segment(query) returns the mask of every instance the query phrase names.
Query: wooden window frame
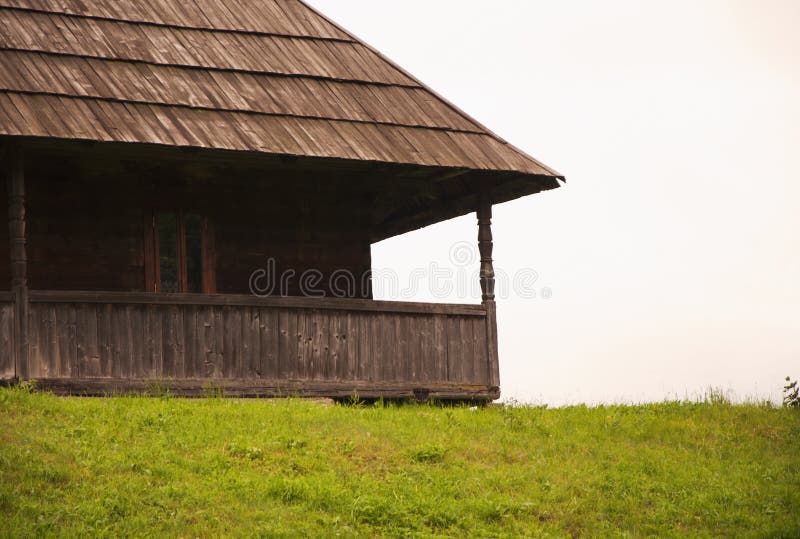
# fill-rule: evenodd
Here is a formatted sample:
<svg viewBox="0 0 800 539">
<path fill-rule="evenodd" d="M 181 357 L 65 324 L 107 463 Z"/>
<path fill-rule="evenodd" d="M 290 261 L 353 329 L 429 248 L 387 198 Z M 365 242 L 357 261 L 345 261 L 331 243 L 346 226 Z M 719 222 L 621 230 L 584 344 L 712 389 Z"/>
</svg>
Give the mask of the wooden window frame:
<svg viewBox="0 0 800 539">
<path fill-rule="evenodd" d="M 188 280 L 186 246 L 186 231 L 184 211 L 154 210 L 144 213 L 144 244 L 145 290 L 151 293 L 161 293 L 160 256 L 158 213 L 173 213 L 176 218 L 176 238 L 179 293 L 193 293 L 188 290 Z M 215 238 L 213 223 L 206 216 L 201 216 L 201 258 L 202 272 L 201 294 L 216 294 L 216 261 Z"/>
</svg>

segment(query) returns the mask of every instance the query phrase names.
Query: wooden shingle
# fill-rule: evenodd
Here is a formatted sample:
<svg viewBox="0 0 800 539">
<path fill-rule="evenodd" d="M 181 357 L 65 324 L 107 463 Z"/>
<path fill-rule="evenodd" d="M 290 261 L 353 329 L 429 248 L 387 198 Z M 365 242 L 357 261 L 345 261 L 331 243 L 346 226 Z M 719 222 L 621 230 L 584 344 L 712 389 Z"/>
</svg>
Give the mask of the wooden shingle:
<svg viewBox="0 0 800 539">
<path fill-rule="evenodd" d="M 561 178 L 559 174 L 506 143 L 377 52 L 299 0 L 257 0 L 233 4 L 220 0 L 0 0 L 0 135 L 170 145 L 364 161 L 519 173 L 539 177 Z"/>
</svg>

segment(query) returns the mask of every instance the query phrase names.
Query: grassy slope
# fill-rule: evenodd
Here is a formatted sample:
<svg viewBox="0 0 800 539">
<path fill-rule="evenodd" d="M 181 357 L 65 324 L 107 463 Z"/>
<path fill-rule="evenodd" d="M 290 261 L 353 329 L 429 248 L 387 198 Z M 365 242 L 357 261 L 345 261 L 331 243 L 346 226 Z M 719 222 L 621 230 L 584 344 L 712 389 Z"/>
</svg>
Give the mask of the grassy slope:
<svg viewBox="0 0 800 539">
<path fill-rule="evenodd" d="M 14 389 L 0 391 L 0 530 L 0 535 L 60 534 L 159 535 L 207 536 L 212 535 L 469 535 L 480 536 L 531 535 L 711 535 L 800 536 L 800 412 L 766 406 L 677 403 L 637 406 L 545 408 L 440 408 L 428 406 L 380 407 L 327 406 L 298 400 L 271 401 L 220 399 L 190 400 L 149 398 L 67 399 Z"/>
</svg>

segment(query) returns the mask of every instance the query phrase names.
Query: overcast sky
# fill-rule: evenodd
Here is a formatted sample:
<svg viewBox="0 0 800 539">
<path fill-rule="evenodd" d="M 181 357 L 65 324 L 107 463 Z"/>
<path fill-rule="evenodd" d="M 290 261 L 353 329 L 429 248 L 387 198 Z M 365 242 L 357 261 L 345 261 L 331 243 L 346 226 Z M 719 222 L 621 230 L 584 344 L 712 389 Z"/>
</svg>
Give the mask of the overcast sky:
<svg viewBox="0 0 800 539">
<path fill-rule="evenodd" d="M 537 271 L 534 300 L 511 295 L 498 301 L 501 381 L 504 398 L 555 405 L 579 402 L 645 401 L 699 396 L 710 387 L 726 389 L 735 398 L 779 398 L 784 376 L 800 377 L 800 71 L 800 1 L 621 1 L 585 2 L 426 0 L 311 0 L 313 5 L 384 53 L 501 136 L 567 176 L 566 187 L 497 206 L 494 221 L 496 267 L 511 275 L 527 267 Z M 397 269 L 403 279 L 434 262 L 458 272 L 477 271 L 477 263 L 463 268 L 449 259 L 453 244 L 476 241 L 475 219 L 473 214 L 374 245 L 373 266 Z M 421 288 L 412 299 L 467 302 L 480 301 L 454 291 L 445 299 Z"/>
</svg>

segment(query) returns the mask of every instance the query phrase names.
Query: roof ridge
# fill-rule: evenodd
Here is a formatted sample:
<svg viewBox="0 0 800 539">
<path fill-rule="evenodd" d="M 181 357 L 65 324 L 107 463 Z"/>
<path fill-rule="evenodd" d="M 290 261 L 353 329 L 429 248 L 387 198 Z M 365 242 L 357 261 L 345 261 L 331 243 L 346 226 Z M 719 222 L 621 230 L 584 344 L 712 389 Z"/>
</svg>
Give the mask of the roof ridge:
<svg viewBox="0 0 800 539">
<path fill-rule="evenodd" d="M 513 145 L 498 135 L 479 121 L 467 113 L 398 64 L 374 47 L 308 3 L 308 0 L 295 0 L 339 30 L 375 54 L 381 59 L 386 62 L 408 78 L 418 83 L 421 88 L 427 91 L 469 122 L 484 130 L 484 134 L 491 137 L 515 151 L 524 157 L 532 161 L 539 166 L 551 172 L 554 176 L 563 177 L 563 175 L 539 161 L 526 152 Z"/>
<path fill-rule="evenodd" d="M 23 90 L 3 87 L 0 82 L 0 92 L 8 94 L 29 95 L 37 95 L 57 97 L 63 97 L 71 99 L 88 99 L 126 104 L 147 105 L 194 110 L 256 115 L 276 117 L 296 118 L 310 120 L 389 126 L 413 129 L 419 129 L 476 135 L 489 136 L 488 134 L 480 131 L 440 126 L 432 126 L 375 120 L 350 119 L 302 114 L 295 114 L 275 112 L 269 112 L 246 109 L 236 109 L 220 107 L 199 106 L 181 103 L 168 103 L 156 101 L 102 96 L 96 95 L 78 95 L 74 93 L 68 93 L 34 90 Z"/>
<path fill-rule="evenodd" d="M 243 34 L 267 37 L 324 41 L 361 44 L 358 40 L 352 38 L 348 39 L 328 36 L 315 36 L 239 29 L 184 25 L 152 21 L 146 21 L 86 14 L 82 14 L 38 8 L 11 6 L 0 4 L 0 10 L 19 11 L 76 18 L 96 20 L 121 23 L 174 29 L 204 31 L 218 33 Z"/>
</svg>

